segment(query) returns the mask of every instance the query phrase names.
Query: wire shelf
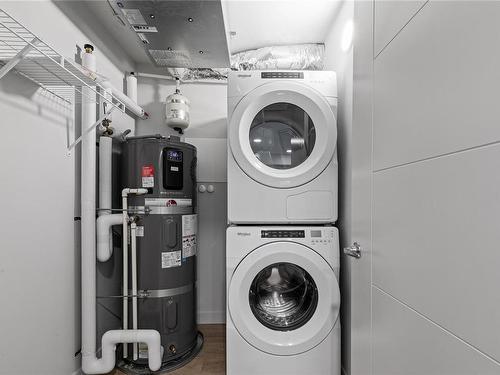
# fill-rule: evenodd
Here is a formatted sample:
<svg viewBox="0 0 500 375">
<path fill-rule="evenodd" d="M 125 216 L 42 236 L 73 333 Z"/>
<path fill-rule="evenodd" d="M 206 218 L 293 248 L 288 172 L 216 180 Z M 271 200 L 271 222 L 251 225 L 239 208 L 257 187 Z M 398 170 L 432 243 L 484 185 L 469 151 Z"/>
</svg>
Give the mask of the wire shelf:
<svg viewBox="0 0 500 375">
<path fill-rule="evenodd" d="M 0 80 L 8 71 L 13 70 L 35 83 L 50 94 L 59 104 L 63 104 L 67 109 L 73 111 L 76 103 L 80 102 L 82 98 L 87 98 L 97 104 L 106 104 L 108 114 L 115 109 L 125 112 L 126 105 L 108 92 L 95 80 L 97 73 L 90 72 L 72 60 L 67 59 L 41 40 L 0 8 Z M 72 149 L 82 137 L 67 145 L 68 149 Z M 90 130 L 86 129 L 82 135 Z"/>
</svg>

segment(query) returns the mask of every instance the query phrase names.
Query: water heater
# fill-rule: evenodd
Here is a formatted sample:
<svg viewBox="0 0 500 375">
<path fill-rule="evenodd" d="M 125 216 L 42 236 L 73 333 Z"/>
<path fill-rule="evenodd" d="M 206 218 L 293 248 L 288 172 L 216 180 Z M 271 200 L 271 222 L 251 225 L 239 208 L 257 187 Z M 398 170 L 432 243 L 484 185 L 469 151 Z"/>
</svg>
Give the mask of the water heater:
<svg viewBox="0 0 500 375">
<path fill-rule="evenodd" d="M 130 137 L 124 142 L 122 166 L 122 187 L 147 189 L 148 194 L 129 197 L 129 216 L 135 216 L 137 227 L 137 275 L 138 297 L 137 312 L 139 329 L 155 329 L 160 333 L 163 350 L 163 363 L 180 362 L 194 352 L 199 342 L 196 320 L 196 275 L 197 221 L 195 192 L 196 184 L 196 147 L 181 141 L 176 137 L 165 138 L 159 135 L 154 136 Z M 147 348 L 140 345 L 138 359 L 128 361 L 138 365 L 147 364 Z"/>
</svg>

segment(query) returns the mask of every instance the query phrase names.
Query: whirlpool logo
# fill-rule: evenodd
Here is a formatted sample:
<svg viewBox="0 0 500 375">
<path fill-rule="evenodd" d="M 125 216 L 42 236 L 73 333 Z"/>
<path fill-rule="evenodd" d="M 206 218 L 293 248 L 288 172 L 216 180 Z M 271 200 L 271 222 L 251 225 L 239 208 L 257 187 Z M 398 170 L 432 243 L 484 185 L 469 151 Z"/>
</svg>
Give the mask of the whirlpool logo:
<svg viewBox="0 0 500 375">
<path fill-rule="evenodd" d="M 251 236 L 251 233 L 249 232 L 237 232 L 237 235 L 240 236 Z"/>
</svg>

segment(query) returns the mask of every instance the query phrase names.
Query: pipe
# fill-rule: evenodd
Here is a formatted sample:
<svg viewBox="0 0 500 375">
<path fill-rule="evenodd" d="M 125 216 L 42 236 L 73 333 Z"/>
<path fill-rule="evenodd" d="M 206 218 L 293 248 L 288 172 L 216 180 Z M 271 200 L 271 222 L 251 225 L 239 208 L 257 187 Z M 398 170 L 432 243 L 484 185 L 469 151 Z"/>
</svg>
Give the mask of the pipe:
<svg viewBox="0 0 500 375">
<path fill-rule="evenodd" d="M 90 79 L 94 81 L 101 86 L 107 91 L 110 91 L 114 97 L 124 104 L 127 109 L 128 109 L 135 115 L 142 119 L 146 119 L 150 117 L 149 116 L 142 107 L 141 107 L 120 90 L 113 86 L 113 84 L 106 78 L 96 73 L 95 69 L 93 69 L 82 64 L 83 68 L 81 72 Z"/>
<path fill-rule="evenodd" d="M 123 342 L 128 343 L 145 343 L 148 348 L 148 360 L 150 371 L 156 371 L 160 369 L 162 361 L 161 354 L 161 338 L 159 332 L 155 330 L 111 330 L 106 332 L 102 338 L 102 355 L 101 359 L 91 362 L 82 362 L 82 371 L 87 374 L 105 374 L 111 372 L 115 366 L 115 355 L 116 345 Z"/>
<path fill-rule="evenodd" d="M 145 119 L 149 118 L 149 116 L 144 110 L 144 109 L 134 102 L 134 101 L 121 91 L 115 88 L 108 80 L 98 77 L 96 77 L 96 82 L 100 84 L 103 88 L 111 90 L 113 96 L 117 98 L 121 102 L 134 114 L 140 118 Z"/>
<path fill-rule="evenodd" d="M 137 256 L 136 233 L 137 224 L 134 220 L 131 224 L 131 267 L 132 297 L 132 319 L 133 329 L 137 330 L 138 321 L 137 320 Z M 137 343 L 133 343 L 133 359 L 134 361 L 138 359 L 138 348 Z"/>
<path fill-rule="evenodd" d="M 102 215 L 98 217 L 97 222 L 97 259 L 101 262 L 105 262 L 109 260 L 113 252 L 112 241 L 111 228 L 112 226 L 121 224 L 123 220 L 123 214 L 113 214 L 111 215 Z"/>
<path fill-rule="evenodd" d="M 122 307 L 122 326 L 125 331 L 128 327 L 128 302 L 127 298 L 128 292 L 128 225 L 127 198 L 128 193 L 126 193 L 124 188 L 122 192 L 122 239 L 123 261 L 123 272 L 122 292 L 123 296 Z M 124 341 L 123 346 L 123 358 L 128 358 L 128 346 Z"/>
<path fill-rule="evenodd" d="M 131 72 L 127 77 L 126 79 L 127 89 L 127 96 L 131 99 L 136 103 L 137 103 L 137 78 L 134 73 L 135 72 Z"/>
<path fill-rule="evenodd" d="M 96 196 L 95 190 L 96 182 L 96 154 L 95 150 L 96 138 L 96 133 L 93 129 L 83 136 L 81 144 L 81 225 L 82 299 L 82 367 L 85 371 L 89 365 L 94 362 L 96 350 L 96 260 L 95 232 Z M 96 122 L 96 108 L 91 96 L 93 92 L 91 88 L 82 87 L 82 129 L 86 129 Z M 90 48 L 86 48 L 82 56 L 82 64 L 85 68 L 95 71 L 96 67 L 95 57 Z"/>
<path fill-rule="evenodd" d="M 127 188 L 122 189 L 122 205 L 123 231 L 122 235 L 123 251 L 123 320 L 123 328 L 124 330 L 128 329 L 128 297 L 127 299 L 128 291 L 128 223 L 129 219 L 127 209 L 128 211 L 128 202 L 127 204 L 128 195 L 131 194 L 141 195 L 146 194 L 149 190 L 142 188 L 137 189 Z M 124 342 L 123 351 L 123 358 L 127 358 L 128 354 L 128 345 Z"/>
<path fill-rule="evenodd" d="M 103 335 L 101 344 L 102 354 L 100 360 L 96 356 L 96 349 L 97 343 L 96 336 L 96 223 L 95 219 L 96 211 L 96 131 L 94 129 L 83 135 L 81 147 L 81 260 L 82 328 L 82 371 L 87 374 L 103 374 L 112 371 L 115 365 L 115 352 L 117 343 L 144 342 L 148 345 L 149 366 L 152 371 L 158 370 L 161 365 L 161 341 L 159 333 L 154 330 L 132 330 L 128 331 L 116 330 L 108 331 Z M 93 101 L 91 94 L 95 92 L 89 87 L 84 87 L 82 98 L 82 128 L 85 129 L 95 124 L 96 114 L 95 97 Z M 92 71 L 96 71 L 96 64 L 92 46 L 86 45 L 82 58 L 83 66 Z"/>
<path fill-rule="evenodd" d="M 99 217 L 111 214 L 112 204 L 112 138 L 108 136 L 100 136 L 99 149 L 99 206 L 101 210 L 99 212 Z M 99 233 L 97 234 L 98 238 L 98 246 L 97 250 L 98 258 L 101 262 L 107 261 L 112 254 L 113 250 L 113 244 L 111 232 L 111 228 L 108 226 L 108 232 L 109 250 L 105 252 L 109 254 L 104 261 L 100 255 L 104 253 L 99 247 Z"/>
</svg>

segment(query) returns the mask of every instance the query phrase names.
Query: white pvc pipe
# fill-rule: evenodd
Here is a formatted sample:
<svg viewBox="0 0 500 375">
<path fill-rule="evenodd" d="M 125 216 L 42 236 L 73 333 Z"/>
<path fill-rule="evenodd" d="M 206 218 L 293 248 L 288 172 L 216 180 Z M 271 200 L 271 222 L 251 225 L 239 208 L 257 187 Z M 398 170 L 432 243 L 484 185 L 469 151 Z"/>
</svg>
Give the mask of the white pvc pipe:
<svg viewBox="0 0 500 375">
<path fill-rule="evenodd" d="M 105 333 L 102 338 L 102 355 L 101 359 L 90 362 L 82 362 L 82 371 L 87 374 L 106 374 L 112 371 L 115 366 L 115 355 L 116 345 L 120 343 L 145 343 L 148 348 L 148 359 L 149 367 L 152 371 L 156 371 L 160 369 L 162 361 L 161 354 L 161 338 L 159 332 L 155 330 L 110 330 Z"/>
<path fill-rule="evenodd" d="M 127 89 L 127 96 L 136 103 L 137 103 L 137 78 L 132 71 L 127 77 L 126 79 Z"/>
<path fill-rule="evenodd" d="M 136 232 L 137 226 L 135 222 L 131 222 L 131 271 L 132 293 L 132 320 L 133 328 L 135 331 L 138 327 L 137 306 L 137 253 L 136 236 Z M 137 343 L 133 343 L 133 360 L 138 360 L 138 348 Z"/>
<path fill-rule="evenodd" d="M 101 344 L 102 356 L 99 360 L 96 356 L 96 243 L 96 154 L 95 150 L 96 138 L 96 131 L 94 129 L 83 136 L 81 148 L 81 264 L 82 324 L 82 371 L 87 374 L 103 374 L 112 371 L 115 365 L 115 350 L 118 343 L 142 342 L 148 345 L 148 358 L 149 366 L 152 371 L 157 371 L 161 365 L 161 339 L 157 330 L 132 330 L 128 331 L 116 330 L 108 331 L 103 335 Z M 84 86 L 82 98 L 82 129 L 86 129 L 94 124 L 96 120 L 96 107 L 91 95 L 94 91 Z M 82 57 L 84 67 L 92 71 L 96 71 L 96 62 L 91 50 L 86 50 Z M 126 230 L 124 236 L 126 242 Z"/>
<path fill-rule="evenodd" d="M 111 90 L 112 94 L 121 102 L 125 105 L 127 109 L 128 109 L 137 116 L 142 119 L 147 119 L 149 116 L 142 107 L 141 107 L 125 94 L 120 90 L 116 89 L 108 80 L 103 80 L 97 76 L 96 80 L 103 88 Z"/>
<path fill-rule="evenodd" d="M 101 209 L 98 213 L 99 216 L 112 214 L 112 202 L 112 137 L 102 135 L 99 140 L 99 208 Z M 109 259 L 113 251 L 113 244 L 110 226 L 108 229 L 109 233 L 108 237 L 109 245 L 109 255 L 105 261 Z M 99 241 L 98 243 L 97 253 L 98 258 L 101 262 L 100 253 L 101 253 L 99 247 Z"/>
<path fill-rule="evenodd" d="M 108 261 L 111 257 L 113 252 L 113 248 L 110 239 L 112 239 L 111 230 L 111 226 L 122 224 L 123 220 L 122 214 L 114 214 L 110 215 L 102 215 L 98 217 L 97 222 L 97 258 L 100 262 L 104 262 Z"/>
<path fill-rule="evenodd" d="M 96 183 L 96 154 L 95 150 L 96 140 L 96 132 L 92 130 L 83 136 L 81 144 L 81 241 L 82 293 L 82 367 L 85 371 L 90 363 L 96 361 L 96 280 L 96 247 L 95 243 L 96 235 L 95 231 L 96 195 L 95 189 Z M 87 87 L 82 87 L 82 129 L 87 129 L 96 122 L 96 112 L 95 101 L 92 101 L 92 90 Z M 96 71 L 95 56 L 90 52 L 84 52 L 82 58 L 82 65 L 91 70 Z"/>
<path fill-rule="evenodd" d="M 123 242 L 123 307 L 123 329 L 128 329 L 128 297 L 127 299 L 128 291 L 128 223 L 129 219 L 127 209 L 128 211 L 128 204 L 127 199 L 129 194 L 133 194 L 140 195 L 148 193 L 147 189 L 141 188 L 137 189 L 127 188 L 122 189 L 122 204 L 123 232 L 122 236 Z M 128 353 L 128 345 L 124 342 L 123 351 L 123 357 L 127 359 Z"/>
<path fill-rule="evenodd" d="M 128 261 L 128 214 L 127 197 L 128 193 L 125 188 L 122 192 L 122 239 L 123 261 L 123 277 L 122 286 L 123 300 L 122 313 L 123 317 L 122 322 L 122 326 L 125 331 L 128 327 Z M 124 341 L 123 350 L 123 358 L 127 358 L 128 354 L 128 346 Z"/>
<path fill-rule="evenodd" d="M 113 86 L 111 82 L 104 77 L 97 74 L 96 70 L 86 66 L 82 62 L 82 66 L 86 69 L 82 69 L 82 73 L 103 87 L 107 91 L 109 90 L 113 95 L 115 97 L 127 107 L 131 112 L 137 116 L 142 119 L 146 119 L 150 116 L 144 111 L 144 109 L 138 105 L 124 93 Z"/>
</svg>

